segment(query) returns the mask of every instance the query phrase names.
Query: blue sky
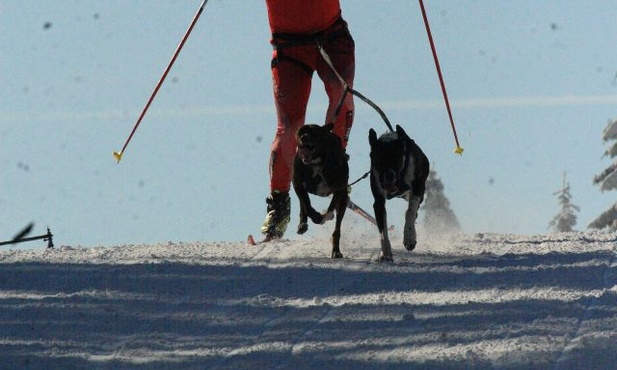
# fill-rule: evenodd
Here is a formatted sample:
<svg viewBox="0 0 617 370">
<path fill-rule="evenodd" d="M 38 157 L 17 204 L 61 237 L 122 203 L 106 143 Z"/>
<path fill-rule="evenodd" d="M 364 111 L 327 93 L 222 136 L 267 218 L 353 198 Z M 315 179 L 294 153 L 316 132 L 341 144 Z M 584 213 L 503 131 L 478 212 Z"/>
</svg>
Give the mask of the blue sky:
<svg viewBox="0 0 617 370">
<path fill-rule="evenodd" d="M 1 0 L 0 5 L 0 181 L 0 240 L 9 239 L 28 222 L 36 222 L 34 233 L 43 234 L 49 225 L 59 244 L 88 246 L 173 241 L 243 240 L 248 233 L 257 233 L 264 216 L 268 185 L 267 162 L 275 124 L 269 66 L 271 53 L 265 1 L 211 0 L 118 166 L 111 153 L 121 148 L 201 1 L 74 1 L 30 2 Z M 598 192 L 591 179 L 609 165 L 601 137 L 608 120 L 617 118 L 617 52 L 615 48 L 617 9 L 612 1 L 425 1 L 461 142 L 464 156 L 453 155 L 454 142 L 418 3 L 404 0 L 340 0 L 356 44 L 356 89 L 378 104 L 394 124 L 401 124 L 426 152 L 446 187 L 446 195 L 466 232 L 543 233 L 560 207 L 553 192 L 560 189 L 565 170 L 575 205 L 580 206 L 577 229 L 581 230 L 615 201 L 615 194 Z M 386 131 L 385 125 L 372 109 L 359 101 L 348 150 L 353 180 L 369 169 L 367 130 Z M 308 122 L 323 123 L 326 100 L 320 81 L 316 77 L 309 107 Z M 355 186 L 351 198 L 370 211 L 372 201 L 367 181 Z M 403 200 L 389 202 L 391 222 L 402 222 Z M 294 198 L 289 236 L 294 237 L 297 209 Z"/>
</svg>

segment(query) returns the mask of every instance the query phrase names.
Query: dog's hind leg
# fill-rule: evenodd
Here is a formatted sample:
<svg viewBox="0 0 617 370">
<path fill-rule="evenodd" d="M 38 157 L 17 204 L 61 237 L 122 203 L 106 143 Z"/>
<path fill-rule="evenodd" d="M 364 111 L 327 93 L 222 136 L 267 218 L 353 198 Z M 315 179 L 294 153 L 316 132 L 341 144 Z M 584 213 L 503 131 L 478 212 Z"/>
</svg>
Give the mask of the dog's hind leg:
<svg viewBox="0 0 617 370">
<path fill-rule="evenodd" d="M 340 194 L 335 192 L 332 197 L 331 201 L 327 209 L 322 213 L 321 214 L 323 219 L 322 223 L 326 223 L 325 222 L 333 219 L 338 206 L 340 201 Z"/>
<path fill-rule="evenodd" d="M 335 213 L 335 211 L 328 208 L 329 209 L 325 210 L 321 213 L 320 214 L 321 218 L 321 222 L 318 223 L 320 224 L 325 224 L 325 222 L 334 219 Z M 313 221 L 316 223 L 318 222 Z"/>
<path fill-rule="evenodd" d="M 348 196 L 347 189 L 333 194 L 333 204 L 336 200 L 335 207 L 336 205 L 336 220 L 335 229 L 332 235 L 332 253 L 331 258 L 344 258 L 340 250 L 340 245 L 341 227 L 343 218 L 347 208 Z"/>
<path fill-rule="evenodd" d="M 302 234 L 303 234 L 308 230 L 308 226 L 306 214 L 305 213 L 301 211 L 300 214 L 300 218 L 297 230 L 297 234 L 301 235 Z"/>
<path fill-rule="evenodd" d="M 412 251 L 415 247 L 417 243 L 417 238 L 415 224 L 418 210 L 419 206 L 422 201 L 420 197 L 416 196 L 412 196 L 408 204 L 408 208 L 405 215 L 405 221 L 403 242 L 404 246 L 408 251 Z"/>
</svg>

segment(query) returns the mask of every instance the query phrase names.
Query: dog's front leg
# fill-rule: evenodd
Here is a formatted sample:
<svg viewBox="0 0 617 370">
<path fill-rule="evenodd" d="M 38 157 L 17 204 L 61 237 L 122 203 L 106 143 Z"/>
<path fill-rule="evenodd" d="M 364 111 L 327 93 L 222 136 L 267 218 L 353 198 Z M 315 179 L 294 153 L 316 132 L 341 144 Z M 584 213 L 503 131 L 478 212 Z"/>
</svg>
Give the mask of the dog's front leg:
<svg viewBox="0 0 617 370">
<path fill-rule="evenodd" d="M 310 200 L 309 193 L 302 187 L 296 188 L 296 192 L 300 205 L 300 222 L 298 226 L 298 234 L 302 234 L 308 230 L 307 216 L 313 223 L 318 224 L 323 224 L 325 221 L 323 216 L 312 207 Z"/>
<path fill-rule="evenodd" d="M 420 197 L 416 196 L 412 196 L 408 204 L 408 208 L 405 215 L 404 237 L 403 240 L 404 247 L 409 251 L 412 251 L 415 247 L 417 243 L 417 238 L 415 226 L 415 222 L 417 217 L 417 213 L 419 206 L 422 201 Z"/>
<path fill-rule="evenodd" d="M 322 214 L 317 211 L 311 206 L 309 201 L 306 209 L 306 213 L 313 223 L 321 225 L 322 224 L 324 224 L 327 219 Z M 332 217 L 328 218 L 331 219 Z"/>
<path fill-rule="evenodd" d="M 299 222 L 297 230 L 297 234 L 304 234 L 308 230 L 307 215 L 307 208 L 310 208 L 310 200 L 308 192 L 301 186 L 297 186 L 294 182 L 294 189 L 298 198 L 300 211 L 299 218 Z"/>
<path fill-rule="evenodd" d="M 335 227 L 334 231 L 332 235 L 332 253 L 331 258 L 344 258 L 340 250 L 340 245 L 341 227 L 343 218 L 347 208 L 348 198 L 349 198 L 348 193 L 346 188 L 340 192 L 334 193 L 332 201 L 333 206 L 336 210 L 336 218 Z"/>
<path fill-rule="evenodd" d="M 374 194 L 375 200 L 373 206 L 376 221 L 378 229 L 380 234 L 381 244 L 381 253 L 378 261 L 381 262 L 387 261 L 392 262 L 393 260 L 392 252 L 388 234 L 387 221 L 387 215 L 385 206 L 386 200 L 384 196 L 380 194 L 378 195 Z"/>
</svg>

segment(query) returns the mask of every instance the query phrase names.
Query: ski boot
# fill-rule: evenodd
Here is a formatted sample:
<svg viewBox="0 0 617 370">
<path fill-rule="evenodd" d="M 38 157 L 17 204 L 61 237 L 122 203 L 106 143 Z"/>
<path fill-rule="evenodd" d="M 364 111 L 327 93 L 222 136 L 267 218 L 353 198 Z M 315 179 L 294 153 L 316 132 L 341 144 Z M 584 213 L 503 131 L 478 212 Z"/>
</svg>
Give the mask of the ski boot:
<svg viewBox="0 0 617 370">
<path fill-rule="evenodd" d="M 267 208 L 267 213 L 261 231 L 265 236 L 265 240 L 281 239 L 290 221 L 290 200 L 289 193 L 274 190 L 268 198 L 266 198 Z"/>
</svg>

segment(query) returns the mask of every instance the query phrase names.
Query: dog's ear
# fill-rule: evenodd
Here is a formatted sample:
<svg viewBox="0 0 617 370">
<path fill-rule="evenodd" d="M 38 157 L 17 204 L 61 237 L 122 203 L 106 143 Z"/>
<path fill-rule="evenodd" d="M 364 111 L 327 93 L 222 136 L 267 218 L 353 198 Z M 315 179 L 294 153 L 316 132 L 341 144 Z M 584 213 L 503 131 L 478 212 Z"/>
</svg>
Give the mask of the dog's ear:
<svg viewBox="0 0 617 370">
<path fill-rule="evenodd" d="M 316 124 L 306 124 L 299 127 L 299 128 L 296 132 L 296 136 L 299 138 L 303 136 L 304 135 L 309 134 L 314 131 L 320 126 Z"/>
<path fill-rule="evenodd" d="M 404 139 L 408 140 L 410 139 L 406 132 L 404 130 L 400 125 L 396 125 L 396 132 L 399 137 Z"/>
<path fill-rule="evenodd" d="M 331 123 L 326 124 L 323 126 L 322 126 L 325 131 L 328 132 L 332 132 L 332 131 L 334 127 L 334 123 L 330 122 Z"/>
<path fill-rule="evenodd" d="M 369 131 L 369 142 L 371 147 L 375 146 L 377 142 L 377 136 L 375 131 L 371 128 Z"/>
</svg>

